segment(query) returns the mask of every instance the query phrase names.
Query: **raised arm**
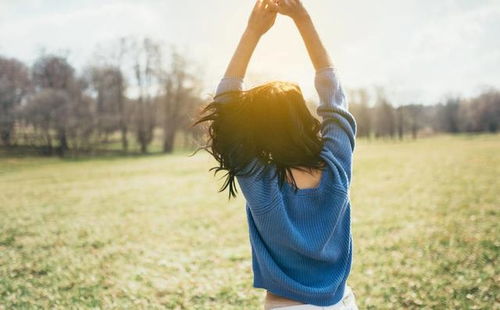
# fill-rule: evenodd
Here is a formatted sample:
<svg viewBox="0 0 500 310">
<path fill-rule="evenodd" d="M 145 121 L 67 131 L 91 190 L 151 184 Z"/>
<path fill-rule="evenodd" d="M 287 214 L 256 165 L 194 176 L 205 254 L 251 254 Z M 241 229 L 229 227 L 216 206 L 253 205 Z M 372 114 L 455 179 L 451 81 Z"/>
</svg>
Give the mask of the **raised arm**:
<svg viewBox="0 0 500 310">
<path fill-rule="evenodd" d="M 247 27 L 242 36 L 224 75 L 217 88 L 216 93 L 216 97 L 226 92 L 231 91 L 243 90 L 243 80 L 251 57 L 260 39 L 273 25 L 276 19 L 278 8 L 275 0 L 257 0 L 249 19 Z M 280 197 L 276 179 L 271 178 L 270 172 L 256 158 L 248 164 L 248 170 L 253 170 L 255 174 L 246 176 L 238 175 L 237 179 L 246 199 L 254 214 L 266 212 L 270 208 L 277 203 L 277 199 Z M 225 102 L 225 98 L 222 96 L 216 99 L 217 102 Z"/>
<path fill-rule="evenodd" d="M 274 0 L 257 0 L 251 14 L 245 31 L 242 36 L 224 75 L 224 77 L 217 88 L 216 95 L 220 94 L 227 91 L 236 90 L 241 90 L 244 77 L 252 55 L 261 37 L 273 26 L 277 16 L 278 6 Z"/>
<path fill-rule="evenodd" d="M 279 13 L 291 17 L 295 23 L 303 39 L 312 62 L 316 70 L 328 67 L 332 67 L 332 63 L 327 51 L 324 47 L 321 40 L 307 11 L 302 4 L 300 0 L 281 0 L 279 6 Z"/>
<path fill-rule="evenodd" d="M 347 190 L 350 184 L 352 167 L 352 156 L 355 144 L 356 124 L 354 117 L 348 111 L 348 104 L 342 87 L 338 79 L 332 62 L 328 53 L 323 45 L 310 16 L 302 4 L 300 0 L 281 0 L 279 6 L 279 12 L 292 18 L 296 25 L 303 39 L 316 72 L 315 81 L 315 85 L 320 99 L 320 103 L 317 109 L 318 114 L 322 119 L 322 134 L 325 141 L 325 145 L 324 149 L 332 155 L 331 160 L 333 164 L 337 169 L 342 187 Z"/>
<path fill-rule="evenodd" d="M 224 76 L 229 77 L 244 78 L 249 61 L 261 36 L 263 35 L 273 26 L 276 19 L 278 8 L 277 4 L 271 0 L 258 0 L 256 3 L 249 19 L 247 27 L 229 64 Z"/>
</svg>

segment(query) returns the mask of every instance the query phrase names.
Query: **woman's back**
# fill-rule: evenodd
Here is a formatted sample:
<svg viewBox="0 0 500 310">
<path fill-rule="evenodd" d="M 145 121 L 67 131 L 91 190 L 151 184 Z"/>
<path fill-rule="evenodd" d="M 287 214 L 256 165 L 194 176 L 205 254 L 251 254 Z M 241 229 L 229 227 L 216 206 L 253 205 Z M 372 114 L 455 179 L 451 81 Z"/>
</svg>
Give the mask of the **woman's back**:
<svg viewBox="0 0 500 310">
<path fill-rule="evenodd" d="M 322 170 L 315 169 L 311 171 L 306 171 L 293 168 L 291 169 L 293 178 L 298 189 L 308 189 L 315 188 L 319 186 L 322 174 Z M 291 177 L 286 180 L 290 185 L 292 182 Z"/>
</svg>

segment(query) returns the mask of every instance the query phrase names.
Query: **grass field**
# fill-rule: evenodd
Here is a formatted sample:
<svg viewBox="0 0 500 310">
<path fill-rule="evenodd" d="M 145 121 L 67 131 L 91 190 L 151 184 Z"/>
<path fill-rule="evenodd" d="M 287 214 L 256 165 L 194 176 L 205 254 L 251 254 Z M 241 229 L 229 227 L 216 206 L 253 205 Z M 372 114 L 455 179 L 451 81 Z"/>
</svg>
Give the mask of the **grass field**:
<svg viewBox="0 0 500 310">
<path fill-rule="evenodd" d="M 226 194 L 217 194 L 218 184 L 207 171 L 214 163 L 207 154 L 191 157 L 183 155 L 74 160 L 62 160 L 54 158 L 0 158 L 0 309 L 69 308 L 163 309 L 260 309 L 264 292 L 253 287 L 248 233 L 242 197 L 228 203 Z M 500 309 L 500 265 L 495 263 L 499 257 L 500 163 L 500 136 L 441 136 L 414 141 L 392 142 L 359 141 L 356 150 L 352 191 L 352 224 L 355 254 L 349 283 L 357 297 L 360 309 Z"/>
</svg>

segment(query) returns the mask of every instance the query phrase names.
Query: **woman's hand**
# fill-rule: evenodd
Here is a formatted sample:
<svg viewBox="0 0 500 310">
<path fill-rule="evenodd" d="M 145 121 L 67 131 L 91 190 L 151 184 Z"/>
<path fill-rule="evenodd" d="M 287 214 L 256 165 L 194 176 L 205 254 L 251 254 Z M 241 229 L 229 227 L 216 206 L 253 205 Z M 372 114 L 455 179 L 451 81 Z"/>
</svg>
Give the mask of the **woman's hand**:
<svg viewBox="0 0 500 310">
<path fill-rule="evenodd" d="M 303 39 L 314 67 L 317 70 L 329 67 L 333 67 L 333 65 L 329 55 L 322 42 L 315 28 L 312 20 L 307 11 L 302 4 L 300 0 L 280 0 L 278 9 L 279 13 L 291 17 L 296 25 Z"/>
<path fill-rule="evenodd" d="M 257 0 L 248 22 L 247 30 L 252 32 L 260 36 L 264 34 L 274 25 L 277 15 L 278 9 L 278 5 L 276 0 Z"/>
<path fill-rule="evenodd" d="M 247 29 L 243 34 L 236 50 L 226 70 L 224 77 L 239 78 L 244 78 L 249 61 L 262 35 L 268 31 L 273 26 L 277 16 L 278 9 L 277 0 L 257 0 L 250 17 L 248 21 Z"/>
<path fill-rule="evenodd" d="M 307 11 L 300 0 L 279 0 L 278 11 L 280 14 L 288 16 L 295 20 L 305 17 L 309 16 L 308 15 Z"/>
</svg>

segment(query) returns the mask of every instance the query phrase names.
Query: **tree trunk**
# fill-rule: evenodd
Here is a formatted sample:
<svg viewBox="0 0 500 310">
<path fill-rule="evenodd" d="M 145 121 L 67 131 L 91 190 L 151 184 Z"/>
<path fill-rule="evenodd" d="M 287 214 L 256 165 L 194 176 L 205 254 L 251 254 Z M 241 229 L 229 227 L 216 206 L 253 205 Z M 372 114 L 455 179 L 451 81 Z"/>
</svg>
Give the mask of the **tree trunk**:
<svg viewBox="0 0 500 310">
<path fill-rule="evenodd" d="M 184 136 L 184 141 L 183 145 L 184 149 L 188 149 L 190 146 L 190 140 L 189 133 L 186 131 L 183 132 Z"/>
<path fill-rule="evenodd" d="M 6 124 L 2 124 L 2 127 L 0 131 L 0 134 L 2 142 L 5 146 L 10 146 L 11 144 L 12 133 L 13 131 L 14 126 L 13 122 L 7 121 Z"/>
<path fill-rule="evenodd" d="M 58 155 L 62 156 L 69 150 L 67 138 L 65 130 L 60 130 L 58 133 L 59 146 L 57 152 L 58 150 Z"/>
<path fill-rule="evenodd" d="M 403 108 L 404 107 L 399 107 L 398 110 L 398 135 L 400 140 L 403 140 L 404 128 L 403 119 L 404 121 Z"/>
<path fill-rule="evenodd" d="M 125 109 L 125 105 L 123 93 L 123 81 L 121 73 L 120 74 L 118 84 L 119 85 L 118 92 L 118 100 L 119 120 L 119 124 L 121 135 L 121 139 L 122 149 L 126 154 L 128 151 L 128 141 L 127 134 L 128 130 L 127 126 L 125 113 L 126 113 Z"/>
<path fill-rule="evenodd" d="M 128 151 L 128 146 L 127 131 L 127 127 L 122 125 L 120 127 L 121 135 L 121 139 L 122 149 L 126 154 Z"/>
<path fill-rule="evenodd" d="M 146 152 L 147 154 L 147 144 L 143 141 L 141 141 L 140 146 L 141 153 L 145 154 Z"/>
<path fill-rule="evenodd" d="M 140 150 L 143 154 L 147 153 L 147 142 L 145 130 L 144 128 L 140 128 L 137 133 L 138 137 L 138 141 L 140 145 Z"/>
<path fill-rule="evenodd" d="M 172 153 L 174 148 L 175 132 L 175 130 L 170 130 L 172 129 L 165 128 L 164 131 L 163 151 L 165 153 Z"/>
</svg>

